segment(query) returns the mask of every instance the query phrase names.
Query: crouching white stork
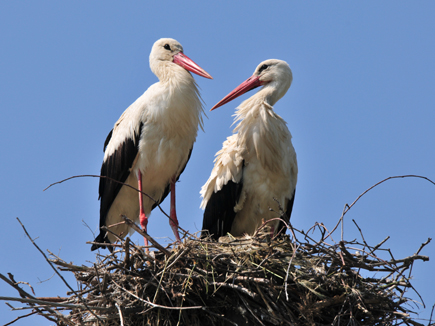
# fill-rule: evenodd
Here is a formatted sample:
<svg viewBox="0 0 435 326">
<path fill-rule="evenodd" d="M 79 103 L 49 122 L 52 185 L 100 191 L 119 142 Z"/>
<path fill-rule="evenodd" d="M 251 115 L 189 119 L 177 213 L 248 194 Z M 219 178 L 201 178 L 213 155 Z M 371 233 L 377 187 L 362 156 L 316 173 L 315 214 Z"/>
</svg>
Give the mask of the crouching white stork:
<svg viewBox="0 0 435 326">
<path fill-rule="evenodd" d="M 101 176 L 109 178 L 101 178 L 99 186 L 100 206 L 100 227 L 112 225 L 122 221 L 121 214 L 135 221 L 140 221 L 142 228 L 146 231 L 149 214 L 171 192 L 170 224 L 177 240 L 180 241 L 175 204 L 175 183 L 187 164 L 197 135 L 198 125 L 202 127 L 202 105 L 198 89 L 194 79 L 188 71 L 210 79 L 213 78 L 184 54 L 181 44 L 171 38 L 162 38 L 153 45 L 149 60 L 151 69 L 160 81 L 149 87 L 146 92 L 125 110 L 106 139 L 104 146 L 104 158 L 101 170 Z M 100 243 L 113 243 L 117 238 L 112 234 L 102 230 L 94 241 Z M 127 236 L 129 229 L 124 223 L 110 228 L 110 230 L 121 237 Z M 152 199 L 131 188 L 111 180 L 112 179 L 130 185 L 149 195 Z M 94 244 L 91 250 L 107 246 Z M 149 244 L 145 238 L 145 245 Z"/>
<path fill-rule="evenodd" d="M 274 111 L 273 106 L 288 90 L 292 81 L 292 73 L 288 64 L 284 61 L 272 59 L 260 63 L 252 76 L 235 89 L 211 109 L 212 110 L 259 86 L 263 86 L 257 93 L 242 103 L 237 109 L 235 122 L 239 122 L 232 135 L 223 143 L 223 147 L 216 155 L 215 164 L 210 177 L 201 190 L 202 199 L 201 208 L 205 209 L 203 221 L 203 234 L 207 231 L 216 239 L 229 233 L 236 237 L 245 234 L 253 235 L 262 223 L 271 219 L 281 217 L 280 209 L 286 212 L 285 216 L 290 217 L 294 200 L 298 169 L 297 165 L 296 154 L 291 142 L 292 137 L 283 119 Z M 285 231 L 283 223 L 277 219 L 268 223 L 272 234 Z"/>
</svg>

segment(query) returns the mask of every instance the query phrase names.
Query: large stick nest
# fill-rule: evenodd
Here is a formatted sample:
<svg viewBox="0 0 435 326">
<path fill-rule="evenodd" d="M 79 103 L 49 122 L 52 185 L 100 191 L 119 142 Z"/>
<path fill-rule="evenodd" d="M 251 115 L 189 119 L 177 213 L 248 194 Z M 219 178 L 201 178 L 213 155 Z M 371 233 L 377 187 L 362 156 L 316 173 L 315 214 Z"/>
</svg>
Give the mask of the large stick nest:
<svg viewBox="0 0 435 326">
<path fill-rule="evenodd" d="M 9 280 L 2 278 L 20 291 L 20 301 L 34 307 L 34 312 L 62 325 L 293 325 L 422 325 L 411 319 L 411 300 L 405 297 L 405 292 L 412 287 L 410 282 L 412 265 L 417 260 L 427 261 L 428 257 L 419 255 L 420 251 L 429 241 L 423 244 L 414 255 L 403 259 L 394 259 L 390 251 L 381 247 L 388 238 L 376 246 L 367 245 L 362 235 L 362 243 L 343 240 L 335 243 L 322 224 L 317 224 L 312 228 L 320 231 L 320 239 L 316 241 L 307 233 L 290 228 L 290 234 L 272 240 L 266 233 L 240 239 L 229 237 L 221 238 L 220 242 L 189 236 L 173 249 L 161 249 L 148 254 L 141 248 L 135 245 L 127 238 L 108 256 L 97 254 L 97 262 L 91 266 L 78 266 L 68 263 L 53 255 L 51 263 L 57 265 L 60 270 L 73 272 L 79 284 L 79 289 L 69 292 L 67 297 L 38 299 L 20 289 L 10 274 Z M 379 252 L 388 258 L 381 259 L 377 256 Z M 70 313 L 59 313 L 63 309 Z"/>
</svg>

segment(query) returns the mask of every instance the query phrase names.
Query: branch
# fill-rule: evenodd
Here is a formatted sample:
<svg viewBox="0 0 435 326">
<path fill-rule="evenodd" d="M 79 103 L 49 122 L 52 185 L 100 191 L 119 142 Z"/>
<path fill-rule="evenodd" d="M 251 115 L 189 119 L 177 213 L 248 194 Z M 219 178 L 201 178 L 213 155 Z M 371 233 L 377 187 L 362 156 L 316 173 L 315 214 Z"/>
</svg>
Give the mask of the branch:
<svg viewBox="0 0 435 326">
<path fill-rule="evenodd" d="M 53 183 L 44 189 L 42 190 L 45 191 L 55 185 L 60 184 L 66 181 L 76 178 L 88 177 L 101 178 L 107 179 L 111 181 L 122 185 L 130 188 L 146 196 L 153 201 L 154 201 L 155 204 L 165 216 L 171 220 L 170 216 L 163 210 L 158 202 L 152 197 L 146 193 L 128 184 L 114 179 L 106 176 L 96 175 L 76 175 Z M 190 233 L 188 232 L 179 226 L 178 225 L 178 229 L 180 229 L 183 233 L 188 234 Z"/>
<path fill-rule="evenodd" d="M 25 297 L 31 298 L 36 300 L 37 299 L 19 287 L 15 282 L 8 280 L 5 276 L 0 273 L 0 278 L 8 284 L 17 290 L 22 298 L 25 299 Z M 47 308 L 44 309 L 46 310 L 52 314 L 55 315 L 66 322 L 66 324 L 71 325 L 71 323 L 60 313 L 58 311 Z M 34 307 L 38 313 L 39 314 L 52 321 L 52 319 L 45 315 L 38 307 Z M 28 303 L 32 306 L 34 306 L 34 304 L 32 303 Z"/>
<path fill-rule="evenodd" d="M 172 254 L 168 251 L 155 240 L 144 231 L 131 220 L 125 216 L 123 215 L 121 215 L 124 220 L 128 226 L 132 228 L 137 232 L 144 237 L 149 241 L 158 249 L 168 257 L 172 256 L 170 255 Z"/>
<path fill-rule="evenodd" d="M 337 228 L 343 221 L 344 215 L 353 207 L 356 202 L 368 192 L 377 186 L 391 179 L 402 178 L 420 178 L 426 180 L 434 185 L 435 185 L 435 182 L 428 178 L 423 176 L 417 175 L 402 175 L 400 176 L 392 176 L 384 179 L 370 187 L 357 197 L 351 205 L 345 204 L 343 211 L 338 223 L 337 224 L 331 232 L 329 232 L 325 239 L 329 237 Z"/>
<path fill-rule="evenodd" d="M 29 239 L 32 243 L 44 257 L 45 259 L 49 264 L 55 272 L 61 279 L 64 283 L 79 299 L 82 303 L 92 315 L 94 315 L 98 320 L 102 322 L 100 318 L 89 308 L 81 296 L 78 296 L 77 294 L 57 270 L 46 256 L 42 250 L 38 247 L 32 238 L 31 238 L 26 229 L 18 217 L 17 218 L 18 222 L 20 223 L 25 233 Z"/>
<path fill-rule="evenodd" d="M 109 311 L 114 309 L 107 307 L 97 307 L 99 306 L 93 307 L 89 307 L 86 305 L 71 304 L 67 304 L 59 302 L 43 300 L 27 298 L 6 297 L 0 296 L 0 300 L 5 301 L 16 301 L 24 303 L 32 303 L 40 305 L 38 306 L 43 306 L 62 307 L 74 309 L 80 308 L 81 309 L 87 309 L 100 310 Z"/>
<path fill-rule="evenodd" d="M 130 295 L 137 299 L 154 308 L 159 308 L 171 310 L 184 310 L 197 309 L 201 309 L 204 307 L 200 306 L 182 307 L 170 307 L 157 304 L 151 302 L 147 300 L 141 298 L 119 285 L 114 281 L 112 279 L 113 284 L 114 284 L 119 288 Z"/>
</svg>

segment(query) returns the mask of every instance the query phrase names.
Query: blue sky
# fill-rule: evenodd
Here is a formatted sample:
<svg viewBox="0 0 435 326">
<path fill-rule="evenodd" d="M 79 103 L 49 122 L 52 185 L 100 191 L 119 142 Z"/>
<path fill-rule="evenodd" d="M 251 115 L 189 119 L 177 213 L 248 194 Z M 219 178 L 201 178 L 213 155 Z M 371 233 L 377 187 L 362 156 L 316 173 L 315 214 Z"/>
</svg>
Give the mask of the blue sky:
<svg viewBox="0 0 435 326">
<path fill-rule="evenodd" d="M 42 192 L 49 184 L 74 175 L 99 173 L 103 155 L 103 141 L 121 113 L 157 79 L 149 69 L 148 57 L 153 43 L 161 37 L 176 38 L 183 46 L 186 54 L 213 76 L 214 80 L 195 77 L 200 87 L 208 117 L 205 121 L 205 132 L 200 131 L 190 161 L 177 186 L 178 217 L 183 228 L 196 232 L 202 225 L 199 191 L 211 172 L 214 156 L 227 136 L 231 134 L 234 109 L 250 93 L 213 112 L 207 111 L 232 89 L 251 75 L 258 64 L 265 59 L 275 58 L 287 61 L 293 70 L 294 82 L 286 95 L 274 108 L 288 123 L 298 157 L 299 175 L 292 221 L 296 228 L 307 230 L 316 222 L 322 222 L 330 229 L 336 224 L 346 203 L 351 203 L 365 190 L 382 179 L 395 175 L 418 174 L 435 180 L 435 109 L 435 37 L 434 2 L 377 1 L 351 2 L 241 1 L 201 2 L 92 1 L 58 2 L 2 1 L 0 5 L 0 83 L 1 129 L 0 192 L 3 235 L 0 239 L 0 273 L 13 273 L 16 280 L 30 282 L 39 296 L 63 296 L 68 291 L 27 238 L 15 217 L 20 218 L 41 249 L 48 249 L 67 261 L 85 265 L 96 260 L 86 241 L 92 241 L 97 230 L 99 217 L 98 180 L 94 178 L 75 179 Z M 355 220 L 362 229 L 367 243 L 374 245 L 390 236 L 384 247 L 391 249 L 397 259 L 412 255 L 424 241 L 435 234 L 435 187 L 423 179 L 393 179 L 375 188 L 360 200 L 346 215 L 345 238 L 351 240 L 359 235 L 351 220 Z M 413 268 L 413 284 L 425 301 L 427 308 L 419 307 L 420 318 L 428 319 L 435 300 L 433 273 L 435 266 L 435 243 L 431 243 L 420 253 L 431 257 L 429 262 L 418 261 Z M 164 243 L 173 235 L 166 218 L 155 210 L 149 221 L 149 233 Z M 19 316 L 0 301 L 0 325 Z M 41 316 L 14 325 L 50 325 Z M 0 281 L 0 296 L 17 296 L 16 292 Z M 75 286 L 74 277 L 65 275 L 70 284 Z M 134 240 L 142 244 L 142 239 L 134 235 Z M 414 292 L 407 295 L 419 301 Z M 162 206 L 168 211 L 168 199 Z"/>
</svg>

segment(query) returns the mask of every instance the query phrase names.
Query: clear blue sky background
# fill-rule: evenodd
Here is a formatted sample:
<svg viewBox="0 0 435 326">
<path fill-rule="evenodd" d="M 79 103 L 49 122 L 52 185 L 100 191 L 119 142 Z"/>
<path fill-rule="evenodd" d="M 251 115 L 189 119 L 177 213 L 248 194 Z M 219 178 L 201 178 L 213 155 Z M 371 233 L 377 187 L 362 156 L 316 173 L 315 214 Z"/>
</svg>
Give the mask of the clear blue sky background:
<svg viewBox="0 0 435 326">
<path fill-rule="evenodd" d="M 0 242 L 0 273 L 13 273 L 17 281 L 26 281 L 33 285 L 37 296 L 63 296 L 68 290 L 25 236 L 15 217 L 20 218 L 41 249 L 48 249 L 67 261 L 85 265 L 96 260 L 87 242 L 95 238 L 84 222 L 96 233 L 99 217 L 98 178 L 75 179 L 42 192 L 49 184 L 74 175 L 99 173 L 103 155 L 103 142 L 120 114 L 156 80 L 149 68 L 148 57 L 152 44 L 161 37 L 175 37 L 184 47 L 185 53 L 212 75 L 214 80 L 195 77 L 200 87 L 208 117 L 205 121 L 205 132 L 199 132 L 191 159 L 178 184 L 177 202 L 180 225 L 192 232 L 198 231 L 202 224 L 199 190 L 210 174 L 215 154 L 231 131 L 234 109 L 250 93 L 211 113 L 208 109 L 250 75 L 261 61 L 271 58 L 287 60 L 293 71 L 295 81 L 287 94 L 274 108 L 288 123 L 298 157 L 299 177 L 292 221 L 295 227 L 306 230 L 316 222 L 322 222 L 330 229 L 336 224 L 346 203 L 350 203 L 367 188 L 389 176 L 412 174 L 422 175 L 435 180 L 435 89 L 435 3 L 427 1 L 302 2 L 290 1 L 180 1 L 176 2 L 152 1 L 69 1 L 1 1 L 0 6 L 0 87 L 1 122 L 0 135 L 0 195 L 2 224 Z M 363 231 L 366 241 L 373 245 L 390 236 L 384 247 L 391 249 L 397 259 L 412 255 L 425 240 L 435 234 L 435 186 L 421 179 L 396 179 L 384 183 L 367 194 L 346 214 L 345 239 L 350 240 L 360 235 L 350 220 L 355 219 Z M 429 319 L 431 305 L 435 304 L 435 240 L 420 253 L 431 257 L 429 262 L 418 261 L 413 268 L 413 284 L 425 301 L 427 309 L 419 305 L 420 318 Z M 154 210 L 149 223 L 149 233 L 165 244 L 165 237 L 174 237 L 165 216 Z M 0 325 L 19 316 L 0 301 Z M 41 316 L 14 325 L 50 325 Z M 13 289 L 0 281 L 0 296 L 18 296 Z M 71 285 L 76 286 L 73 276 L 65 274 Z M 420 302 L 412 291 L 407 295 Z M 142 238 L 135 236 L 134 240 L 142 244 Z M 163 206 L 168 211 L 167 200 Z"/>
</svg>

